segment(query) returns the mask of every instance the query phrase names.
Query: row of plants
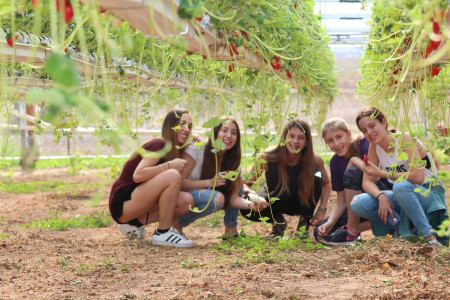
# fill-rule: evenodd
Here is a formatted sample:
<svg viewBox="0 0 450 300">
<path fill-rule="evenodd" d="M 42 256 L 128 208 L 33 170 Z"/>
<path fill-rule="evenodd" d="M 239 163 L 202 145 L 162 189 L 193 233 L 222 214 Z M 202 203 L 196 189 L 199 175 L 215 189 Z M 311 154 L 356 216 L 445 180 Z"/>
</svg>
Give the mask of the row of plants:
<svg viewBox="0 0 450 300">
<path fill-rule="evenodd" d="M 15 49 L 18 44 L 26 44 L 51 50 L 44 64 L 0 58 L 0 78 L 20 77 L 41 79 L 52 83 L 52 88 L 31 90 L 26 97 L 28 103 L 37 104 L 41 107 L 39 118 L 52 124 L 56 137 L 69 136 L 78 126 L 94 126 L 101 142 L 119 147 L 130 137 L 137 140 L 138 134 L 131 131 L 155 121 L 155 115 L 174 106 L 188 107 L 201 123 L 214 116 L 230 114 L 238 117 L 246 129 L 253 130 L 257 136 L 254 140 L 255 153 L 266 146 L 274 136 L 260 133 L 280 128 L 288 117 L 311 116 L 317 120 L 317 126 L 324 117 L 336 91 L 334 73 L 334 58 L 328 46 L 328 36 L 313 13 L 314 1 L 196 1 L 180 1 L 179 14 L 193 26 L 199 26 L 199 19 L 209 15 L 215 31 L 224 38 L 234 54 L 244 49 L 252 52 L 266 62 L 257 70 L 240 67 L 232 61 L 217 61 L 211 56 L 191 55 L 176 37 L 161 41 L 151 39 L 90 2 L 59 0 L 25 1 L 3 2 L 0 14 L 0 40 L 4 38 L 8 47 Z M 23 99 L 24 85 L 9 86 L 4 79 L 0 83 L 2 123 L 10 122 L 8 112 L 16 101 Z M 157 74 L 155 82 L 150 85 L 128 77 L 133 72 L 138 75 Z M 164 84 L 175 78 L 183 79 L 187 83 L 184 88 L 172 88 Z M 94 72 L 86 72 L 79 60 L 84 60 L 95 66 Z M 182 15 L 183 8 L 195 8 L 195 12 Z M 37 120 L 36 133 L 42 132 L 42 123 Z"/>
<path fill-rule="evenodd" d="M 449 127 L 450 99 L 448 88 L 450 84 L 450 71 L 449 67 L 450 51 L 450 21 L 449 2 L 445 0 L 402 0 L 391 2 L 376 0 L 368 1 L 373 3 L 371 26 L 368 44 L 361 62 L 362 79 L 358 86 L 358 91 L 367 101 L 375 106 L 384 108 L 393 121 L 395 126 L 411 131 L 407 124 L 413 123 L 426 124 L 430 129 L 435 129 L 439 126 Z M 437 130 L 431 130 L 432 134 L 437 135 Z"/>
</svg>

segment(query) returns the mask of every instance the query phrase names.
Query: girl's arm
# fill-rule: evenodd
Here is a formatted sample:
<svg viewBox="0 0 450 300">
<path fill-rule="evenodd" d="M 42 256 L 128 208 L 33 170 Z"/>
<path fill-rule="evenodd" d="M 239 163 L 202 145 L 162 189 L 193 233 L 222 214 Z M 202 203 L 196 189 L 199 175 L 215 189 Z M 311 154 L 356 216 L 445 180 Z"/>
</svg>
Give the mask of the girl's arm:
<svg viewBox="0 0 450 300">
<path fill-rule="evenodd" d="M 340 191 L 338 192 L 337 193 L 337 201 L 336 205 L 331 213 L 327 222 L 319 226 L 318 230 L 320 235 L 326 235 L 333 227 L 346 210 L 346 206 L 345 193 L 344 191 Z"/>
<path fill-rule="evenodd" d="M 136 168 L 133 174 L 133 180 L 135 183 L 139 183 L 147 181 L 151 179 L 164 171 L 169 169 L 169 162 L 164 163 L 159 165 L 155 165 L 160 161 L 160 157 L 148 157 L 143 159 L 142 159 Z M 175 164 L 172 166 L 175 167 Z"/>
<path fill-rule="evenodd" d="M 256 162 L 246 173 L 250 174 L 250 178 L 246 181 L 244 181 L 244 185 L 243 186 L 244 192 L 248 192 L 252 189 L 250 188 L 257 180 L 262 174 L 265 171 L 267 171 L 267 163 L 260 163 L 258 169 L 256 166 Z M 258 155 L 257 160 L 264 159 L 265 161 L 265 155 L 266 154 L 262 153 Z"/>
<path fill-rule="evenodd" d="M 188 153 L 183 153 L 181 157 L 187 161 L 185 168 L 182 170 L 181 174 L 183 179 L 181 183 L 181 190 L 186 191 L 197 189 L 203 189 L 212 188 L 214 185 L 214 178 L 210 179 L 200 180 L 192 180 L 187 178 L 191 172 L 196 163 L 194 159 Z M 216 174 L 216 187 L 221 186 L 225 184 L 225 179 L 217 175 Z"/>
<path fill-rule="evenodd" d="M 364 163 L 363 160 L 358 157 L 355 156 L 353 157 L 349 160 L 349 163 L 347 167 L 348 168 L 352 167 L 350 166 L 355 166 L 361 169 L 362 171 Z"/>
<path fill-rule="evenodd" d="M 382 170 L 378 167 L 378 157 L 376 163 L 372 161 L 373 165 L 370 162 L 372 159 L 369 154 L 369 165 L 363 167 L 364 172 L 374 177 L 383 178 L 387 178 L 392 180 L 396 180 L 401 177 L 415 184 L 423 184 L 424 178 L 424 166 L 420 163 L 412 165 L 413 158 L 416 161 L 420 162 L 421 158 L 427 154 L 417 142 L 412 140 L 409 134 L 404 134 L 404 142 L 412 146 L 402 149 L 408 156 L 409 172 L 389 172 Z M 370 148 L 376 148 L 371 146 L 369 149 L 370 152 Z"/>
<path fill-rule="evenodd" d="M 369 149 L 368 155 L 369 159 L 368 165 L 364 164 L 363 169 L 364 173 L 363 178 L 363 188 L 366 193 L 368 193 L 379 201 L 379 207 L 378 214 L 382 220 L 386 223 L 387 221 L 387 215 L 389 214 L 394 218 L 393 209 L 393 204 L 385 194 L 381 192 L 375 183 L 380 177 L 376 176 L 377 172 L 381 171 L 378 166 L 379 164 L 379 160 L 375 150 L 375 145 L 370 144 Z"/>
<path fill-rule="evenodd" d="M 316 164 L 318 165 L 321 170 L 322 174 L 322 194 L 320 200 L 319 208 L 327 208 L 328 204 L 328 200 L 330 195 L 331 189 L 331 183 L 324 165 L 323 159 L 316 153 L 314 153 L 314 156 Z M 311 225 L 315 226 L 322 221 L 325 217 L 325 213 L 321 210 L 317 210 L 316 214 L 314 216 L 311 221 Z"/>
</svg>

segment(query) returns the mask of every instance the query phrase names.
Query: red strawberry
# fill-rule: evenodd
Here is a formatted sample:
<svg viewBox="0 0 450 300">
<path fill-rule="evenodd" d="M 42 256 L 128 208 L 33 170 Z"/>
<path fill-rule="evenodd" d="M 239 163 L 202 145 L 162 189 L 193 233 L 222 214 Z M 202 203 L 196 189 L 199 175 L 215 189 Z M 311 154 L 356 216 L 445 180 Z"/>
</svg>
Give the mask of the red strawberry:
<svg viewBox="0 0 450 300">
<path fill-rule="evenodd" d="M 441 41 L 434 41 L 430 39 L 430 44 L 433 50 L 436 50 L 439 46 L 441 43 Z"/>
<path fill-rule="evenodd" d="M 281 65 L 279 61 L 277 61 L 275 65 L 275 69 L 277 70 L 281 70 L 282 69 Z"/>
<path fill-rule="evenodd" d="M 208 56 L 204 55 L 202 56 L 205 61 L 207 58 L 207 57 Z"/>
<path fill-rule="evenodd" d="M 197 18 L 194 19 L 198 21 L 201 22 L 203 18 L 201 17 Z"/>
<path fill-rule="evenodd" d="M 266 63 L 267 63 L 269 62 L 265 59 L 262 60 Z"/>
<path fill-rule="evenodd" d="M 287 71 L 286 73 L 288 78 L 291 79 L 292 79 L 292 75 L 290 71 Z"/>
<path fill-rule="evenodd" d="M 440 67 L 432 67 L 431 70 L 431 76 L 434 77 L 438 75 L 440 71 Z"/>
<path fill-rule="evenodd" d="M 100 11 L 99 9 L 100 14 L 106 13 L 108 11 L 106 9 L 100 8 Z"/>
<path fill-rule="evenodd" d="M 280 61 L 280 57 L 277 55 L 275 55 L 274 58 L 278 63 Z"/>
<path fill-rule="evenodd" d="M 429 56 L 433 50 L 434 50 L 432 45 L 430 44 L 429 44 L 426 49 L 425 55 L 425 59 L 426 57 L 430 57 Z"/>
<path fill-rule="evenodd" d="M 228 67 L 228 71 L 231 72 L 233 71 L 234 67 L 233 63 L 232 65 L 231 63 Z"/>
<path fill-rule="evenodd" d="M 403 50 L 399 48 L 398 47 L 397 52 L 398 54 L 402 54 L 403 52 Z"/>
<path fill-rule="evenodd" d="M 393 74 L 398 74 L 399 70 L 400 69 L 395 69 L 393 72 Z"/>
<path fill-rule="evenodd" d="M 434 33 L 437 34 L 441 33 L 440 32 L 440 25 L 436 22 L 434 21 L 432 24 L 432 28 Z"/>
<path fill-rule="evenodd" d="M 11 33 L 8 33 L 6 37 L 7 44 L 12 48 L 14 45 L 14 40 Z"/>
<path fill-rule="evenodd" d="M 65 10 L 65 22 L 66 24 L 70 22 L 72 19 L 74 15 L 73 8 L 71 4 L 69 2 L 67 5 L 66 3 Z"/>
<path fill-rule="evenodd" d="M 241 31 L 242 36 L 247 40 L 249 40 L 248 34 L 244 31 Z"/>
<path fill-rule="evenodd" d="M 255 55 L 259 55 L 260 53 L 261 52 L 255 51 Z"/>
<path fill-rule="evenodd" d="M 37 9 L 39 7 L 41 0 L 31 0 L 33 9 Z"/>
<path fill-rule="evenodd" d="M 369 159 L 367 155 L 364 155 L 363 160 L 365 164 L 368 164 Z"/>
</svg>

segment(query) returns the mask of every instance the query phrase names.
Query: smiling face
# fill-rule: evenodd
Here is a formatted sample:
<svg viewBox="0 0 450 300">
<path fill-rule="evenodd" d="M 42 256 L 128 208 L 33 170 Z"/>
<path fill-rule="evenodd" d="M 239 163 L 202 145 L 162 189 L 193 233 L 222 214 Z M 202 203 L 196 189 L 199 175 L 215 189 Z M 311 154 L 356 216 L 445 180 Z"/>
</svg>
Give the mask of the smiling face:
<svg viewBox="0 0 450 300">
<path fill-rule="evenodd" d="M 230 121 L 229 121 L 222 125 L 222 126 L 218 134 L 218 138 L 220 138 L 225 145 L 225 151 L 227 151 L 233 148 L 236 144 L 238 137 L 238 129 L 235 123 Z"/>
<path fill-rule="evenodd" d="M 358 126 L 364 136 L 370 143 L 374 144 L 378 144 L 385 139 L 389 138 L 389 133 L 387 129 L 387 122 L 384 117 L 381 122 L 377 119 L 367 116 L 361 118 L 358 122 Z"/>
<path fill-rule="evenodd" d="M 177 142 L 178 140 L 179 145 L 181 145 L 185 144 L 188 140 L 192 130 L 192 117 L 187 113 L 186 113 L 181 116 L 179 123 L 179 127 L 177 131 L 176 132 Z"/>
<path fill-rule="evenodd" d="M 286 138 L 285 136 L 286 143 L 286 147 L 289 153 L 293 154 L 297 154 L 301 152 L 306 145 L 307 142 L 305 133 L 299 128 L 297 127 L 292 127 L 287 133 Z"/>
<path fill-rule="evenodd" d="M 350 131 L 346 131 L 339 129 L 330 129 L 325 133 L 324 138 L 325 141 L 329 148 L 339 156 L 343 156 L 344 157 L 348 155 L 350 151 L 352 141 L 351 138 L 351 133 Z"/>
</svg>

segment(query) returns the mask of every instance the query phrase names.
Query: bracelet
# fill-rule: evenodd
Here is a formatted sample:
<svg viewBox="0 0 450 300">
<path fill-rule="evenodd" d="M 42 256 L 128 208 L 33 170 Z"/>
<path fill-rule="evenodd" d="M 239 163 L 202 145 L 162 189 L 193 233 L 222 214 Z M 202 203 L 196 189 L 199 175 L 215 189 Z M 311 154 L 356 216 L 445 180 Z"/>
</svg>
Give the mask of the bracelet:
<svg viewBox="0 0 450 300">
<path fill-rule="evenodd" d="M 167 161 L 168 169 L 172 169 L 170 167 L 169 161 L 168 163 Z"/>
<path fill-rule="evenodd" d="M 379 196 L 384 195 L 386 194 L 384 192 L 380 192 L 376 197 L 376 198 L 379 202 Z"/>
</svg>

